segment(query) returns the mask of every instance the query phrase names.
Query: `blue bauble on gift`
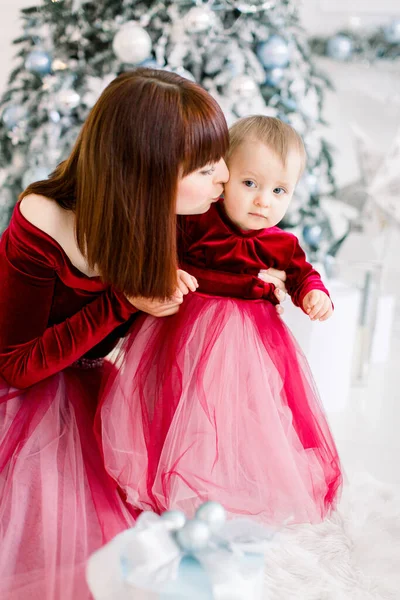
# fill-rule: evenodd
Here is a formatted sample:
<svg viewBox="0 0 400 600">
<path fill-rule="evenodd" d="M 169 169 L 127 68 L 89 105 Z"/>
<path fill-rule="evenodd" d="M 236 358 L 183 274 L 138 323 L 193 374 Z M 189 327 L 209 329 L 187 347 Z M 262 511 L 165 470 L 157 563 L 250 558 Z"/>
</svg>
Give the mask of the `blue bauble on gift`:
<svg viewBox="0 0 400 600">
<path fill-rule="evenodd" d="M 19 124 L 22 120 L 26 118 L 27 114 L 26 110 L 24 107 L 17 105 L 8 105 L 4 110 L 1 117 L 4 124 L 7 129 L 11 130 Z"/>
<path fill-rule="evenodd" d="M 351 39 L 347 35 L 339 34 L 328 40 L 327 45 L 327 53 L 331 58 L 344 61 L 349 59 L 352 55 L 353 49 L 353 43 Z"/>
<path fill-rule="evenodd" d="M 390 44 L 400 44 L 400 19 L 396 19 L 386 26 L 384 28 L 384 36 L 386 41 Z"/>
<path fill-rule="evenodd" d="M 283 37 L 274 34 L 266 41 L 259 44 L 256 52 L 259 59 L 265 69 L 271 69 L 279 67 L 285 67 L 289 64 L 290 56 L 289 48 L 287 42 Z"/>
<path fill-rule="evenodd" d="M 50 73 L 52 60 L 48 53 L 43 50 L 32 50 L 27 56 L 25 63 L 25 67 L 28 71 L 36 73 L 40 75 L 45 75 Z"/>
<path fill-rule="evenodd" d="M 266 72 L 266 79 L 265 84 L 271 87 L 278 87 L 283 77 L 284 73 L 284 69 L 283 69 L 279 67 L 274 67 L 276 68 L 270 69 Z"/>
</svg>

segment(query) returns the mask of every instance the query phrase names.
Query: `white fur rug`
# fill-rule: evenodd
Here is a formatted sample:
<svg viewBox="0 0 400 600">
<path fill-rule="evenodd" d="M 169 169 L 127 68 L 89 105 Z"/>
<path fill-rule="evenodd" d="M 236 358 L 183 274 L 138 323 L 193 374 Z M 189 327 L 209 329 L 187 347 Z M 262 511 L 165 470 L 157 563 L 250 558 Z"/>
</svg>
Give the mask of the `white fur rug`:
<svg viewBox="0 0 400 600">
<path fill-rule="evenodd" d="M 298 526 L 288 527 L 277 536 L 276 543 L 269 549 L 267 557 L 264 600 L 400 600 L 400 486 L 393 486 L 381 483 L 365 474 L 346 484 L 338 511 L 328 521 L 316 526 Z"/>
</svg>

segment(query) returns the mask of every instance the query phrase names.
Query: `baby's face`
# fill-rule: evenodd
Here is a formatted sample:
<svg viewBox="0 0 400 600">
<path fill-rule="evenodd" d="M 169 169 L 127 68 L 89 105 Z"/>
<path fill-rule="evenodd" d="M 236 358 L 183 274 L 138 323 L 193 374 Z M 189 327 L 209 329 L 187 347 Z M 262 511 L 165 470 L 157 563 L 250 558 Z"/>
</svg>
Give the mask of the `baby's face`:
<svg viewBox="0 0 400 600">
<path fill-rule="evenodd" d="M 224 207 L 231 220 L 239 227 L 244 230 L 257 230 L 272 227 L 279 223 L 285 214 L 294 192 L 299 177 L 301 166 L 301 158 L 298 151 L 290 150 L 287 157 L 286 166 L 281 163 L 280 157 L 264 144 L 254 139 L 249 139 L 240 144 L 233 153 L 228 164 L 230 175 L 229 181 L 225 186 L 224 199 Z"/>
</svg>

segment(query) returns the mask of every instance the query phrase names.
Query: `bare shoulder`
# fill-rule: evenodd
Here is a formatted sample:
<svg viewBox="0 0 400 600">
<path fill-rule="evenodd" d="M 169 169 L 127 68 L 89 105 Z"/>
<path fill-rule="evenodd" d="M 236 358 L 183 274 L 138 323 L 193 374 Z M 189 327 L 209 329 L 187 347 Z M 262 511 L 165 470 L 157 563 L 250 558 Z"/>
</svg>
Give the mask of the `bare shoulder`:
<svg viewBox="0 0 400 600">
<path fill-rule="evenodd" d="M 25 219 L 33 225 L 57 240 L 60 236 L 60 231 L 66 227 L 69 220 L 67 212 L 63 209 L 53 200 L 44 196 L 36 194 L 30 194 L 23 198 L 20 204 L 20 210 Z"/>
</svg>

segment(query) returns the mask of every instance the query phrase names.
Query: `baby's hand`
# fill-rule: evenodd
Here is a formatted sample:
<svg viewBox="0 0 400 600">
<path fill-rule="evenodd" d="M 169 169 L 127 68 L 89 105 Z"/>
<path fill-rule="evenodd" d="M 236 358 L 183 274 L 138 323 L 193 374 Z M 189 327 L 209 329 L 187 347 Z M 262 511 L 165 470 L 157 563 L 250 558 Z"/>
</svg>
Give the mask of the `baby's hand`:
<svg viewBox="0 0 400 600">
<path fill-rule="evenodd" d="M 324 321 L 331 317 L 333 313 L 332 303 L 328 295 L 324 292 L 320 290 L 312 290 L 304 297 L 303 302 L 303 310 L 307 313 L 311 320 L 315 320 Z"/>
<path fill-rule="evenodd" d="M 195 277 L 191 276 L 190 274 L 178 268 L 177 273 L 177 289 L 175 295 L 179 296 L 183 298 L 183 296 L 188 294 L 190 291 L 195 292 L 199 285 Z"/>
</svg>

